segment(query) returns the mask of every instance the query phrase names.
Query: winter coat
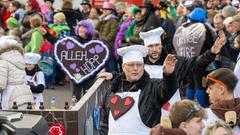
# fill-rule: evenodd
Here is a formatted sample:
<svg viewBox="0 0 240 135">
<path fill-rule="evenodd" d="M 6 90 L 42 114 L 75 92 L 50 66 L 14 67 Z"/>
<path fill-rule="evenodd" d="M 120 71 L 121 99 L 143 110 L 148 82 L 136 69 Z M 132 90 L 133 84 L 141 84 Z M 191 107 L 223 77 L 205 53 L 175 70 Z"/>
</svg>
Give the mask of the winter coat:
<svg viewBox="0 0 240 135">
<path fill-rule="evenodd" d="M 176 91 L 176 80 L 175 75 L 174 73 L 168 76 L 167 77 L 164 73 L 163 78 L 164 79 L 150 79 L 148 72 L 144 72 L 143 76 L 136 82 L 132 83 L 128 82 L 124 74 L 119 74 L 115 73 L 111 82 L 111 85 L 104 98 L 102 107 L 104 111 L 103 116 L 100 123 L 100 128 L 99 133 L 102 135 L 106 135 L 108 131 L 108 122 L 110 110 L 108 102 L 107 102 L 111 96 L 115 95 L 115 93 L 128 92 L 135 92 L 139 90 L 140 89 L 141 91 L 139 97 L 138 107 L 140 116 L 142 121 L 147 127 L 151 128 L 157 124 L 158 124 L 161 116 L 161 109 L 164 104 L 171 98 Z"/>
<path fill-rule="evenodd" d="M 66 18 L 67 25 L 69 26 L 71 30 L 71 34 L 74 35 L 74 26 L 76 26 L 77 22 L 81 21 L 83 18 L 82 14 L 79 12 L 73 9 L 64 9 L 59 12 L 63 12 Z"/>
<path fill-rule="evenodd" d="M 111 48 L 113 51 L 114 45 L 115 37 L 118 31 L 118 24 L 117 17 L 115 15 L 111 14 L 109 15 L 108 15 L 102 18 L 102 19 L 97 25 L 95 29 L 99 32 L 99 34 L 100 38 L 107 41 L 108 42 L 109 42 Z"/>
<path fill-rule="evenodd" d="M 33 104 L 33 97 L 29 86 L 26 85 L 26 81 L 25 64 L 23 56 L 23 50 L 21 47 L 12 45 L 0 49 L 0 86 L 2 94 L 2 105 L 3 109 L 8 109 L 12 108 L 13 102 L 16 101 L 18 106 L 27 106 L 27 102 L 32 102 Z"/>
<path fill-rule="evenodd" d="M 207 126 L 210 122 L 216 121 L 214 120 L 220 119 L 224 121 L 225 121 L 225 113 L 228 111 L 235 111 L 237 115 L 237 118 L 236 123 L 232 131 L 236 134 L 238 135 L 240 132 L 240 98 L 233 98 L 235 99 L 219 101 L 216 103 L 211 105 L 209 109 L 206 109 L 208 114 L 208 120 L 207 118 L 204 122 L 206 123 Z"/>
<path fill-rule="evenodd" d="M 35 28 L 33 31 L 32 35 L 31 40 L 25 48 L 26 52 L 38 53 L 42 43 L 44 39 L 42 35 L 39 30 L 39 28 Z"/>
<path fill-rule="evenodd" d="M 3 15 L 3 11 L 2 9 L 0 16 L 1 14 L 1 24 L 2 28 L 6 29 L 7 25 L 6 23 L 7 19 L 11 16 L 11 12 L 10 11 L 6 11 Z"/>
<path fill-rule="evenodd" d="M 24 9 L 21 8 L 17 9 L 13 14 L 12 12 L 11 16 L 17 19 L 19 23 L 20 24 L 21 24 L 25 13 Z"/>
<path fill-rule="evenodd" d="M 97 24 L 98 24 L 100 20 L 98 16 L 97 18 L 88 18 L 87 21 L 91 22 L 94 27 L 95 28 Z"/>
<path fill-rule="evenodd" d="M 121 41 L 124 37 L 125 32 L 129 25 L 132 23 L 133 19 L 129 19 L 127 20 L 120 25 L 119 31 L 116 36 L 114 45 L 115 55 L 118 56 L 116 51 L 117 51 L 118 48 L 120 48 L 119 41 Z"/>
<path fill-rule="evenodd" d="M 58 39 L 61 38 L 68 36 L 70 36 L 70 29 L 71 31 L 70 27 L 64 24 L 60 25 L 59 25 L 52 24 L 48 25 L 48 27 L 56 32 L 56 36 Z"/>
<path fill-rule="evenodd" d="M 163 25 L 161 24 L 163 23 L 159 16 L 158 16 L 152 11 L 148 11 L 145 15 L 144 20 L 143 18 L 144 22 L 143 32 L 146 32 L 150 30 L 155 29 Z"/>
<path fill-rule="evenodd" d="M 129 38 L 130 44 L 143 44 L 143 40 L 140 38 L 139 33 L 142 32 L 144 23 L 142 19 L 141 21 L 134 21 L 128 28 L 125 33 L 125 39 Z"/>
</svg>

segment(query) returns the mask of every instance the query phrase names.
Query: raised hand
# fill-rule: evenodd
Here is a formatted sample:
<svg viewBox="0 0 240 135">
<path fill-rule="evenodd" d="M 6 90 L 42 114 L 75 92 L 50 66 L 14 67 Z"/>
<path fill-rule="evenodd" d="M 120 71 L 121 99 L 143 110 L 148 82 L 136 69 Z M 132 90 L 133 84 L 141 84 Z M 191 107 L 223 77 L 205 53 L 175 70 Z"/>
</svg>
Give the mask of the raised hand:
<svg viewBox="0 0 240 135">
<path fill-rule="evenodd" d="M 112 73 L 107 72 L 103 72 L 98 74 L 98 78 L 103 78 L 107 80 L 111 80 L 113 77 Z"/>
<path fill-rule="evenodd" d="M 212 53 L 217 54 L 220 52 L 221 48 L 225 45 L 226 41 L 226 39 L 225 35 L 223 31 L 220 31 L 218 35 L 219 36 L 216 40 L 214 44 L 211 49 Z"/>
<path fill-rule="evenodd" d="M 174 71 L 177 60 L 175 56 L 171 54 L 168 54 L 166 58 L 165 59 L 164 63 L 163 64 L 163 72 L 168 75 L 173 73 Z"/>
</svg>

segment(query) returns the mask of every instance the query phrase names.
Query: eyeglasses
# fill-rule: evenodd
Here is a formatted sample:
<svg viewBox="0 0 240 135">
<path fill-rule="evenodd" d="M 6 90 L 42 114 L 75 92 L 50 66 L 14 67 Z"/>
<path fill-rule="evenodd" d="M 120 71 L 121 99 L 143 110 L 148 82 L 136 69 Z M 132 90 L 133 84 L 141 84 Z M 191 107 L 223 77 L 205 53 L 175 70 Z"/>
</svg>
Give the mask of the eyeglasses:
<svg viewBox="0 0 240 135">
<path fill-rule="evenodd" d="M 206 83 L 209 79 L 210 80 L 216 83 L 217 83 L 222 86 L 226 88 L 226 85 L 221 81 L 213 78 L 209 76 L 207 76 L 206 81 Z"/>
<path fill-rule="evenodd" d="M 186 116 L 184 121 L 186 121 L 194 114 L 198 112 L 199 112 L 201 107 L 198 105 L 194 105 L 194 109 L 193 107 L 191 110 Z"/>
<path fill-rule="evenodd" d="M 130 64 L 125 64 L 127 67 L 132 68 L 137 67 L 138 68 L 144 65 L 141 63 L 128 63 Z"/>
</svg>

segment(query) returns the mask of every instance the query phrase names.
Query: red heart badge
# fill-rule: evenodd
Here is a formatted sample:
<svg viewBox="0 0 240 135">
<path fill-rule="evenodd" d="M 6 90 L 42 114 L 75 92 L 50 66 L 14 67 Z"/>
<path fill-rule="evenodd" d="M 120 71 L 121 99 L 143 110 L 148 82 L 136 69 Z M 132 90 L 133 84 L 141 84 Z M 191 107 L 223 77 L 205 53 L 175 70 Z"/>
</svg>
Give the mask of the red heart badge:
<svg viewBox="0 0 240 135">
<path fill-rule="evenodd" d="M 128 112 L 131 107 L 132 107 L 134 103 L 134 99 L 133 98 L 128 96 L 129 97 L 122 98 L 118 95 L 113 95 L 115 96 L 110 97 L 108 101 L 109 106 L 112 114 L 113 118 L 116 120 L 127 112 Z"/>
</svg>

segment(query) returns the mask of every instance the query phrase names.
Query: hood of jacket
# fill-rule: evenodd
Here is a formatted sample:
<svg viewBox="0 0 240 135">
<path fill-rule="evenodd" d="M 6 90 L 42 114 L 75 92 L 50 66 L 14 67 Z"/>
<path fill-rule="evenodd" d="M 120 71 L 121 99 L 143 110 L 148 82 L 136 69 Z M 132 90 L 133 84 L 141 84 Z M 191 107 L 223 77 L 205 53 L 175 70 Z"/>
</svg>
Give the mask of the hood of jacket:
<svg viewBox="0 0 240 135">
<path fill-rule="evenodd" d="M 214 114 L 216 115 L 223 120 L 225 120 L 225 112 L 230 111 L 235 111 L 237 114 L 237 121 L 236 125 L 240 126 L 240 98 L 235 98 L 231 100 L 227 100 L 219 101 L 215 104 L 211 105 L 210 107 Z"/>
<path fill-rule="evenodd" d="M 114 14 L 110 14 L 108 15 L 104 15 L 100 17 L 100 20 L 107 21 L 113 19 L 117 19 L 117 15 L 116 17 Z"/>
<path fill-rule="evenodd" d="M 25 64 L 23 54 L 24 50 L 19 46 L 15 45 L 10 45 L 12 46 L 7 46 L 0 49 L 0 60 L 5 60 L 11 63 L 17 67 L 17 68 L 22 69 L 24 70 L 25 68 Z"/>
</svg>

